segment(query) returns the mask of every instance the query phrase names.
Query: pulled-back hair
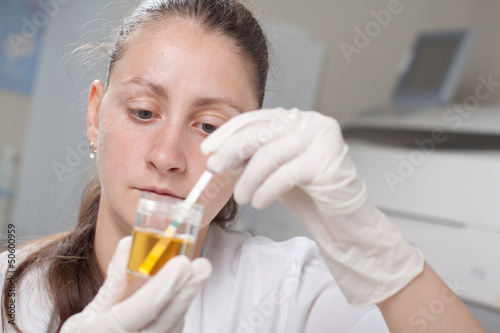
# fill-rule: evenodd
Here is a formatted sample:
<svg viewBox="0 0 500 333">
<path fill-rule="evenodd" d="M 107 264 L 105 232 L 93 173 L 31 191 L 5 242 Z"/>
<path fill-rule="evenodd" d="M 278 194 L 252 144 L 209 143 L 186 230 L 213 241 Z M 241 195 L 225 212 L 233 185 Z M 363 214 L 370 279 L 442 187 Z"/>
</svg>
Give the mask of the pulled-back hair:
<svg viewBox="0 0 500 333">
<path fill-rule="evenodd" d="M 151 29 L 162 29 L 161 23 L 180 18 L 194 22 L 204 32 L 222 35 L 232 41 L 237 53 L 245 60 L 253 76 L 254 92 L 260 108 L 263 102 L 269 64 L 267 40 L 258 22 L 247 8 L 236 0 L 146 0 L 141 3 L 124 22 L 117 34 L 111 50 L 108 71 L 108 84 L 115 65 L 127 51 L 128 47 L 133 44 L 134 38 Z M 104 280 L 104 275 L 98 263 L 94 248 L 94 243 L 99 205 L 101 198 L 100 179 L 96 176 L 84 189 L 77 223 L 71 231 L 49 237 L 39 249 L 30 254 L 17 267 L 17 283 L 33 268 L 48 265 L 46 273 L 48 291 L 54 305 L 54 309 L 49 330 L 57 332 L 70 316 L 81 311 L 93 299 Z M 237 206 L 232 197 L 212 222 L 217 223 L 224 227 L 235 218 Z M 10 301 L 6 283 L 2 291 L 2 327 L 6 325 L 6 309 Z"/>
</svg>

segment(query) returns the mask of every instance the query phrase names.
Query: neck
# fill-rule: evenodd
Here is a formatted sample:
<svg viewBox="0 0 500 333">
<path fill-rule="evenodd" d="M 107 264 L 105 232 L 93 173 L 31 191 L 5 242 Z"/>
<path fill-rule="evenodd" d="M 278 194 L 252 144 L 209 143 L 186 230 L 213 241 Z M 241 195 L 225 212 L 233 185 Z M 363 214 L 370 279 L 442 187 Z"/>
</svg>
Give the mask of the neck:
<svg viewBox="0 0 500 333">
<path fill-rule="evenodd" d="M 101 200 L 99 210 L 97 221 L 95 239 L 95 253 L 104 276 L 106 276 L 108 266 L 111 261 L 118 243 L 120 239 L 130 234 L 130 230 L 128 230 L 119 224 L 114 217 L 107 214 L 108 210 L 101 207 L 106 204 L 103 199 Z"/>
</svg>

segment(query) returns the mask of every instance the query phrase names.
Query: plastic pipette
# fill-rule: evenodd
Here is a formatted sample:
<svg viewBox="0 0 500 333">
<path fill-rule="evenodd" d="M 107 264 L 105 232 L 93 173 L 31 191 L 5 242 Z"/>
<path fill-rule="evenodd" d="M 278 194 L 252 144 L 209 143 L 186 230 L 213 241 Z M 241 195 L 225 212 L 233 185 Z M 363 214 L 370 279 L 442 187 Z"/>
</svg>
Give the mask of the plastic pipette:
<svg viewBox="0 0 500 333">
<path fill-rule="evenodd" d="M 164 235 L 155 245 L 148 254 L 146 258 L 138 269 L 141 274 L 149 275 L 152 270 L 170 243 L 170 238 L 172 238 L 176 231 L 178 226 L 185 219 L 186 215 L 193 206 L 211 179 L 214 174 L 210 171 L 206 169 L 185 200 L 180 212 L 165 230 Z"/>
</svg>

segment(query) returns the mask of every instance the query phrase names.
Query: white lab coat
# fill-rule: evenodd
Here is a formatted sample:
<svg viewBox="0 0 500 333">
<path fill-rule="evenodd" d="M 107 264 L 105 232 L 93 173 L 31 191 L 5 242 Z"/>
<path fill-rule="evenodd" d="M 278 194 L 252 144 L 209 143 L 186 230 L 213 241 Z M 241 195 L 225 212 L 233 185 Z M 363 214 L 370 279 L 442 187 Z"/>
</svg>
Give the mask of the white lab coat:
<svg viewBox="0 0 500 333">
<path fill-rule="evenodd" d="M 314 242 L 302 236 L 283 242 L 276 242 L 261 236 L 253 237 L 249 234 L 221 229 L 213 224 L 209 230 L 202 255 L 212 262 L 213 272 L 202 291 L 194 300 L 187 313 L 183 333 L 243 333 L 252 332 L 285 333 L 322 332 L 389 333 L 378 307 L 350 308 L 322 260 Z M 28 273 L 22 283 L 16 286 L 16 322 L 25 333 L 38 332 L 46 332 L 53 307 L 46 292 L 44 272 L 36 270 Z M 2 253 L 0 257 L 0 272 L 3 280 L 6 271 L 7 253 Z M 18 260 L 34 248 L 28 247 L 15 254 Z M 6 332 L 15 332 L 8 324 Z"/>
<path fill-rule="evenodd" d="M 195 333 L 229 332 L 240 333 L 254 332 L 283 333 L 323 332 L 384 333 L 389 331 L 381 314 L 376 306 L 353 308 L 349 306 L 319 254 L 316 244 L 308 238 L 299 237 L 283 242 L 276 242 L 261 236 L 252 237 L 250 234 L 224 230 L 212 224 L 208 233 L 204 247 L 203 256 L 209 259 L 213 266 L 213 273 L 200 294 L 196 297 L 188 310 L 184 332 Z"/>
</svg>

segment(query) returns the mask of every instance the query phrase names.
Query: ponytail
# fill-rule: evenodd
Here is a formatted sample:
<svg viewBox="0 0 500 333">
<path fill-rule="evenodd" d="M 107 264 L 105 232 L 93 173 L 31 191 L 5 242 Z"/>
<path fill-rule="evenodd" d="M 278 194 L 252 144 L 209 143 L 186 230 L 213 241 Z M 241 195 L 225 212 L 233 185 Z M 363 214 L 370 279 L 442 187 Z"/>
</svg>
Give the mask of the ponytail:
<svg viewBox="0 0 500 333">
<path fill-rule="evenodd" d="M 49 287 L 54 299 L 54 310 L 59 320 L 58 332 L 60 327 L 70 316 L 81 311 L 93 299 L 104 280 L 104 275 L 99 265 L 94 249 L 94 243 L 96 226 L 101 194 L 99 179 L 96 175 L 88 184 L 83 193 L 78 221 L 73 231 L 53 246 L 53 258 L 48 273 Z"/>
<path fill-rule="evenodd" d="M 43 243 L 42 247 L 27 256 L 17 268 L 16 282 L 18 285 L 29 270 L 47 265 L 49 268 L 46 274 L 49 290 L 54 306 L 54 312 L 52 316 L 49 331 L 58 332 L 64 322 L 72 315 L 81 311 L 93 299 L 104 280 L 104 275 L 99 265 L 94 249 L 94 241 L 101 190 L 98 177 L 96 175 L 88 184 L 83 193 L 80 212 L 76 226 L 69 232 L 47 237 L 34 243 Z M 8 285 L 5 283 L 2 293 L 2 308 L 6 310 L 11 299 L 8 295 Z M 5 331 L 7 319 L 5 311 L 2 311 L 2 327 Z M 17 326 L 13 326 L 17 331 L 21 332 Z"/>
</svg>

